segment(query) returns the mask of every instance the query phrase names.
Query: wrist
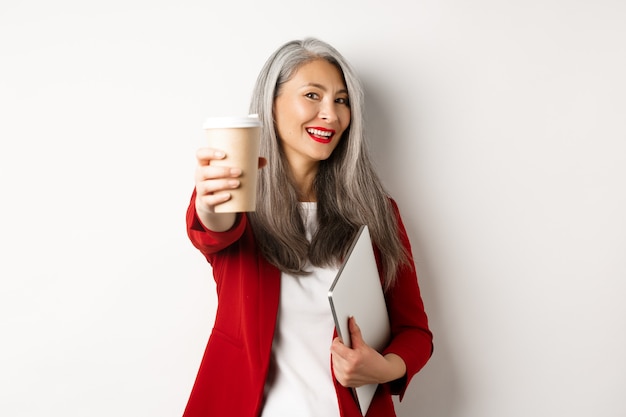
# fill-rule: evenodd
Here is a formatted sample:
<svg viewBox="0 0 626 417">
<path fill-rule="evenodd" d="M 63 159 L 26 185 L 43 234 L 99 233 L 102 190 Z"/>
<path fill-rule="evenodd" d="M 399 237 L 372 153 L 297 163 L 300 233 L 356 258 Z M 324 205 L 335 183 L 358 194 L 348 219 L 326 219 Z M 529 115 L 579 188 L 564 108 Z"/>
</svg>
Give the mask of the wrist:
<svg viewBox="0 0 626 417">
<path fill-rule="evenodd" d="M 383 356 L 387 363 L 387 367 L 383 381 L 380 382 L 384 383 L 394 381 L 403 377 L 406 373 L 406 365 L 403 359 L 399 355 L 392 353 L 390 353 Z"/>
<path fill-rule="evenodd" d="M 196 215 L 200 221 L 201 224 L 208 230 L 215 232 L 223 232 L 229 230 L 234 224 L 236 220 L 236 213 L 217 213 L 209 211 L 196 202 Z"/>
</svg>

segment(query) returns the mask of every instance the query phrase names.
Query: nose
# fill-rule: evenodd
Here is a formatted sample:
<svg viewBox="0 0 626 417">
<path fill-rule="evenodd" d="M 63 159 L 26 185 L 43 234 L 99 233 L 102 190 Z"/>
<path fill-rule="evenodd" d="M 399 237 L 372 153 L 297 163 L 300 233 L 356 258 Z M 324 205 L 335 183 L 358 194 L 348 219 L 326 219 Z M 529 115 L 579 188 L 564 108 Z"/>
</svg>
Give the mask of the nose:
<svg viewBox="0 0 626 417">
<path fill-rule="evenodd" d="M 335 108 L 336 104 L 333 100 L 324 100 L 321 104 L 319 112 L 319 117 L 329 123 L 334 122 L 338 120 L 338 116 Z"/>
</svg>

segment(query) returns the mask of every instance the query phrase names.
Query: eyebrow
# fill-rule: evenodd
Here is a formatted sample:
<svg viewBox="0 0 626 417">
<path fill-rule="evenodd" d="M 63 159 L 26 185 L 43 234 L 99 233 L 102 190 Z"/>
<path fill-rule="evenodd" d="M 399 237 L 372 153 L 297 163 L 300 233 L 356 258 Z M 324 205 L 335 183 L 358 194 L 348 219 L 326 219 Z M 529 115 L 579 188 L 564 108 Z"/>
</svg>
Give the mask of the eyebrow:
<svg viewBox="0 0 626 417">
<path fill-rule="evenodd" d="M 327 91 L 327 88 L 321 84 L 317 83 L 308 83 L 303 86 L 304 87 L 315 87 L 325 92 Z M 344 88 L 338 91 L 337 90 L 337 94 L 341 94 L 343 93 L 348 94 L 348 90 Z"/>
</svg>

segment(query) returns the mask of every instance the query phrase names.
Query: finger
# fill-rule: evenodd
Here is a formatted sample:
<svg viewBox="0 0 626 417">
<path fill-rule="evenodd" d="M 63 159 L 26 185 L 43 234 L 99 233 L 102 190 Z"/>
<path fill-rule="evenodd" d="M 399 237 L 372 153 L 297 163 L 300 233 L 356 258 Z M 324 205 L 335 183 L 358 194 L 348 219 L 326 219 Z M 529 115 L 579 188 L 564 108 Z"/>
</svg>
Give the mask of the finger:
<svg viewBox="0 0 626 417">
<path fill-rule="evenodd" d="M 350 331 L 352 348 L 354 349 L 366 343 L 363 341 L 362 334 L 360 328 L 356 322 L 356 320 L 354 317 L 350 317 L 349 322 L 349 329 Z"/>
<path fill-rule="evenodd" d="M 334 376 L 341 385 L 345 387 L 357 386 L 358 379 L 358 375 L 355 374 L 355 366 L 352 358 L 354 351 L 344 345 L 337 339 L 336 345 L 332 347 L 337 349 L 332 351 L 331 360 Z M 346 356 L 343 356 L 341 351 L 345 350 Z"/>
<path fill-rule="evenodd" d="M 331 353 L 332 357 L 343 362 L 348 361 L 351 356 L 353 352 L 351 348 L 345 345 L 339 337 L 338 337 L 333 340 L 331 347 Z"/>
<path fill-rule="evenodd" d="M 226 191 L 238 188 L 240 185 L 240 181 L 237 179 L 227 179 L 220 179 L 200 181 L 196 183 L 196 193 L 199 195 L 205 195 L 214 194 L 219 192 Z"/>
<path fill-rule="evenodd" d="M 331 346 L 331 350 L 333 353 L 336 352 L 341 352 L 345 350 L 343 349 L 347 349 L 340 337 L 337 337 L 333 339 Z"/>
<path fill-rule="evenodd" d="M 237 178 L 242 175 L 242 171 L 240 168 L 230 167 L 221 167 L 209 165 L 202 166 L 198 166 L 196 170 L 196 182 L 213 179 Z"/>
<path fill-rule="evenodd" d="M 199 202 L 201 204 L 211 209 L 215 206 L 219 204 L 223 203 L 231 199 L 231 194 L 227 192 L 222 192 L 213 194 L 205 195 L 197 195 L 196 198 Z"/>
<path fill-rule="evenodd" d="M 347 365 L 347 361 L 342 354 L 344 349 L 348 349 L 341 341 L 339 338 L 335 338 L 331 346 L 331 361 L 334 375 L 341 384 L 345 386 L 347 382 L 347 376 L 345 372 Z"/>
<path fill-rule="evenodd" d="M 211 160 L 216 160 L 223 159 L 227 156 L 224 152 L 218 149 L 204 147 L 200 148 L 196 151 L 196 158 L 198 161 L 199 165 L 209 165 Z"/>
</svg>

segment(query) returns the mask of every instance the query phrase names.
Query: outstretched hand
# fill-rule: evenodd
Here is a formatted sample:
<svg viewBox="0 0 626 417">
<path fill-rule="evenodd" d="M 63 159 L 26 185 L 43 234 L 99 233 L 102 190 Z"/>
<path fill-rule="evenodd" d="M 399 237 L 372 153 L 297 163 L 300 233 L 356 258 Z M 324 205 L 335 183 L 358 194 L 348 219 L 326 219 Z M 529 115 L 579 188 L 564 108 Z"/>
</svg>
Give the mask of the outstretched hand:
<svg viewBox="0 0 626 417">
<path fill-rule="evenodd" d="M 211 160 L 220 160 L 226 157 L 225 153 L 220 150 L 208 148 L 201 148 L 196 152 L 197 165 L 195 174 L 196 202 L 196 207 L 199 211 L 214 212 L 215 206 L 231 199 L 230 190 L 240 187 L 240 182 L 239 178 L 242 174 L 241 167 L 230 167 L 216 166 L 211 164 Z M 258 164 L 259 169 L 265 166 L 267 162 L 266 158 L 260 157 Z"/>
<path fill-rule="evenodd" d="M 239 187 L 242 170 L 238 167 L 228 167 L 211 165 L 211 161 L 224 159 L 227 155 L 222 151 L 217 149 L 207 148 L 201 148 L 196 152 L 197 165 L 195 175 L 195 180 L 196 198 L 195 202 L 196 212 L 203 225 L 209 229 L 215 231 L 224 231 L 229 229 L 233 224 L 235 220 L 235 213 L 215 213 L 215 206 L 230 200 L 231 195 L 230 191 Z M 267 163 L 266 158 L 260 157 L 258 164 L 259 169 L 264 167 Z"/>
<path fill-rule="evenodd" d="M 402 377 L 406 371 L 405 363 L 400 357 L 394 354 L 388 354 L 384 356 L 368 345 L 363 339 L 361 331 L 355 320 L 352 316 L 348 322 L 352 347 L 346 346 L 339 337 L 334 339 L 331 346 L 332 364 L 335 377 L 342 386 L 349 387 L 357 387 L 368 384 L 388 382 Z"/>
</svg>

